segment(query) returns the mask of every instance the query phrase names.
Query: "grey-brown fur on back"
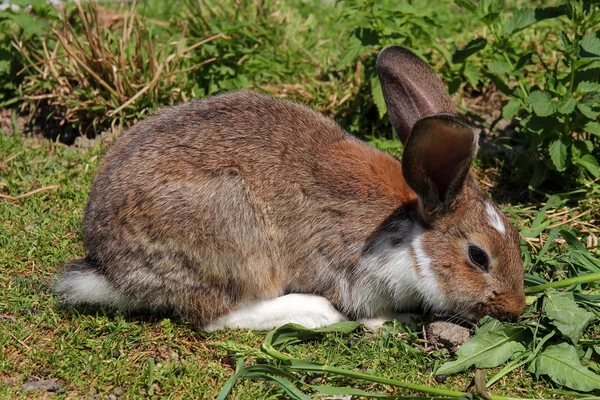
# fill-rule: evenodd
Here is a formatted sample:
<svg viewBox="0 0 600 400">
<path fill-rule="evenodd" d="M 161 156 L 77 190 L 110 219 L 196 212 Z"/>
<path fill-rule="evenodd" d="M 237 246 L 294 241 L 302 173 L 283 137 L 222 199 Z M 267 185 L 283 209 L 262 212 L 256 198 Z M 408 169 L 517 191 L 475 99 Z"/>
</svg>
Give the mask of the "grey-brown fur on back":
<svg viewBox="0 0 600 400">
<path fill-rule="evenodd" d="M 241 301 L 277 296 L 289 291 L 324 294 L 334 303 L 340 296 L 335 280 L 341 275 L 350 279 L 369 238 L 401 204 L 397 196 L 379 194 L 392 190 L 383 182 L 369 182 L 370 192 L 362 194 L 346 182 L 360 178 L 351 176 L 363 157 L 382 157 L 392 159 L 357 141 L 355 146 L 364 153 L 347 155 L 348 168 L 332 158 L 325 150 L 335 148 L 336 143 L 355 142 L 331 120 L 303 106 L 251 92 L 239 91 L 166 109 L 133 127 L 111 147 L 100 167 L 84 217 L 84 241 L 90 257 L 98 266 L 99 270 L 131 302 L 150 303 L 175 309 L 200 324 L 228 311 Z M 338 271 L 331 273 L 332 264 Z"/>
</svg>

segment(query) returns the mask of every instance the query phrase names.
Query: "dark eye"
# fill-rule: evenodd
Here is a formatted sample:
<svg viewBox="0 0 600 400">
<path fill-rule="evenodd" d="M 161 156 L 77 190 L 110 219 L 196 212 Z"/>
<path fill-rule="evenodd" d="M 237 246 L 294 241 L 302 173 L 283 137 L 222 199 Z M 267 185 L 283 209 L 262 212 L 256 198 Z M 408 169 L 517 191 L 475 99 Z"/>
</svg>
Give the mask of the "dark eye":
<svg viewBox="0 0 600 400">
<path fill-rule="evenodd" d="M 469 257 L 471 262 L 483 270 L 487 272 L 489 268 L 489 259 L 485 251 L 478 247 L 470 244 L 469 249 Z"/>
</svg>

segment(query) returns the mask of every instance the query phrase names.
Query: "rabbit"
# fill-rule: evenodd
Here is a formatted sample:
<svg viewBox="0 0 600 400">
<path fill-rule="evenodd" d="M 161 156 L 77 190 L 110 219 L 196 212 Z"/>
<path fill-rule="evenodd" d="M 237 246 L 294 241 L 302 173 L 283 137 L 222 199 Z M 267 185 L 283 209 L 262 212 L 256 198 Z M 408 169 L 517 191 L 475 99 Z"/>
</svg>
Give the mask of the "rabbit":
<svg viewBox="0 0 600 400">
<path fill-rule="evenodd" d="M 291 322 L 314 328 L 345 320 L 380 321 L 404 311 L 418 309 L 444 312 L 471 319 L 489 315 L 502 319 L 515 319 L 524 312 L 523 270 L 517 231 L 477 183 L 470 169 L 478 148 L 478 135 L 466 119 L 457 115 L 450 97 L 436 73 L 412 52 L 397 45 L 382 49 L 376 63 L 390 122 L 405 149 L 400 161 L 343 131 L 335 121 L 300 104 L 250 91 L 235 91 L 166 108 L 129 129 L 112 144 L 99 167 L 84 215 L 83 237 L 88 257 L 68 263 L 53 288 L 67 305 L 87 304 L 115 308 L 125 312 L 144 309 L 176 312 L 207 333 L 224 328 L 266 330 Z"/>
</svg>

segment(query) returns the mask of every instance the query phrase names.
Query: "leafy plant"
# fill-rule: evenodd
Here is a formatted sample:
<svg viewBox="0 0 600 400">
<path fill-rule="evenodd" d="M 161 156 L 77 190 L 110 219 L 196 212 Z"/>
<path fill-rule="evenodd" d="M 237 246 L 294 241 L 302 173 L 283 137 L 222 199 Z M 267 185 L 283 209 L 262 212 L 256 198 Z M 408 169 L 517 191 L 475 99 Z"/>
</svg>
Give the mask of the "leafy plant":
<svg viewBox="0 0 600 400">
<path fill-rule="evenodd" d="M 599 160 L 600 126 L 597 121 L 600 114 L 600 41 L 598 27 L 600 16 L 598 3 L 594 1 L 568 0 L 560 7 L 524 8 L 505 18 L 504 0 L 483 0 L 475 4 L 468 0 L 455 1 L 487 25 L 491 38 L 476 38 L 454 55 L 469 56 L 485 48 L 487 43 L 488 70 L 482 72 L 510 99 L 503 109 L 502 116 L 509 119 L 515 118 L 518 123 L 516 129 L 526 140 L 526 149 L 514 158 L 517 178 L 529 178 L 531 185 L 537 187 L 550 178 L 559 179 L 553 183 L 570 184 L 600 178 Z M 534 48 L 526 33 L 542 21 L 566 15 L 565 21 L 559 31 L 549 29 L 544 36 L 544 52 Z M 560 38 L 556 51 L 561 57 L 548 57 L 556 37 Z M 481 78 L 478 74 L 470 79 L 476 82 Z"/>
<path fill-rule="evenodd" d="M 530 319 L 529 323 L 511 327 L 490 319 L 479 328 L 475 336 L 462 346 L 458 353 L 458 359 L 442 365 L 435 373 L 440 374 L 449 374 L 465 370 L 472 366 L 491 368 L 499 366 L 510 359 L 510 363 L 496 375 L 489 380 L 488 387 L 512 370 L 525 365 L 536 375 L 547 375 L 557 383 L 579 391 L 588 391 L 600 389 L 600 376 L 582 365 L 579 356 L 584 355 L 589 359 L 594 353 L 594 348 L 600 343 L 598 339 L 580 341 L 582 334 L 591 322 L 597 320 L 600 311 L 599 294 L 596 282 L 600 280 L 600 260 L 592 256 L 569 231 L 561 231 L 562 236 L 570 245 L 570 252 L 561 256 L 559 262 L 572 264 L 575 268 L 577 276 L 549 283 L 538 276 L 539 284 L 525 288 L 533 308 L 524 317 Z M 567 288 L 571 291 L 558 291 L 557 288 Z M 586 253 L 585 257 L 578 256 Z"/>
</svg>

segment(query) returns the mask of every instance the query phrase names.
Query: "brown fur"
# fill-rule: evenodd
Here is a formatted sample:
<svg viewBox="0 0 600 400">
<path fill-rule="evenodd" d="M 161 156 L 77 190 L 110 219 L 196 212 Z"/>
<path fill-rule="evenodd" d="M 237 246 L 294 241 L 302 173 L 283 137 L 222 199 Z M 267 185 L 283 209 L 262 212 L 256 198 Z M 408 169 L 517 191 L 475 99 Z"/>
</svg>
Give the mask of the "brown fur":
<svg viewBox="0 0 600 400">
<path fill-rule="evenodd" d="M 128 303 L 127 307 L 171 307 L 200 325 L 254 300 L 268 299 L 292 292 L 321 294 L 350 317 L 361 317 L 361 305 L 349 303 L 347 290 L 391 290 L 380 282 L 362 281 L 365 265 L 375 269 L 371 255 L 383 248 L 408 249 L 417 217 L 423 227 L 422 244 L 440 289 L 452 310 L 477 315 L 485 313 L 503 317 L 520 315 L 524 299 L 517 233 L 504 217 L 507 234 L 502 236 L 489 225 L 484 206 L 486 198 L 467 173 L 476 151 L 475 136 L 466 122 L 452 114 L 427 115 L 437 111 L 448 112 L 451 103 L 440 82 L 430 82 L 432 71 L 408 51 L 383 51 L 382 74 L 388 108 L 397 131 L 416 124 L 411 136 L 403 136 L 406 158 L 400 162 L 345 133 L 334 121 L 298 104 L 247 91 L 238 91 L 166 109 L 131 128 L 109 149 L 99 169 L 84 216 L 84 242 L 89 254 L 87 260 L 70 263 L 73 271 L 100 273 Z M 471 243 L 483 248 L 494 260 L 489 272 L 481 272 L 469 263 L 466 250 Z M 409 90 L 416 81 L 426 85 L 426 92 L 408 90 L 407 96 L 430 96 L 411 103 L 420 114 L 403 116 L 402 99 L 392 89 Z M 423 75 L 407 86 L 396 81 L 409 78 L 400 67 L 408 61 L 411 72 Z M 378 252 L 376 262 L 387 264 L 392 253 Z M 423 264 L 414 266 L 421 278 L 426 277 Z M 66 277 L 62 286 L 63 295 L 70 289 Z M 343 289 L 339 283 L 342 279 L 351 287 Z"/>
</svg>

